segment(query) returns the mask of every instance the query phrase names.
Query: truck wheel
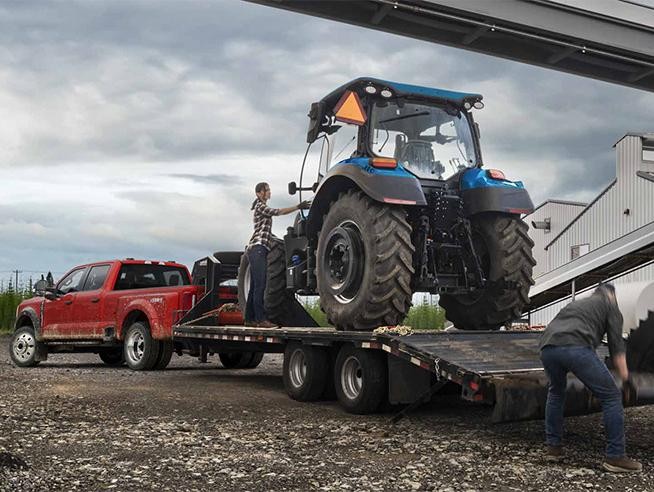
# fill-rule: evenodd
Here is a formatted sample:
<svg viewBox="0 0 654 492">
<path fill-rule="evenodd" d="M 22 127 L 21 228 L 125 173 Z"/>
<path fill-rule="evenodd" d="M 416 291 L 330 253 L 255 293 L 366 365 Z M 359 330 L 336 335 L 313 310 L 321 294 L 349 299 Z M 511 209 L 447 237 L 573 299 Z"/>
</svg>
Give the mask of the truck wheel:
<svg viewBox="0 0 654 492">
<path fill-rule="evenodd" d="M 251 359 L 245 368 L 250 369 L 252 369 L 258 367 L 261 362 L 263 358 L 264 354 L 263 352 L 252 352 L 252 357 Z"/>
<path fill-rule="evenodd" d="M 358 349 L 350 345 L 345 345 L 340 349 L 335 363 L 334 378 L 337 398 L 347 412 L 357 414 L 367 414 L 375 412 L 386 398 L 387 390 L 387 363 L 385 354 L 377 350 L 363 349 Z"/>
<path fill-rule="evenodd" d="M 219 358 L 222 364 L 225 369 L 241 369 L 250 368 L 249 365 L 253 362 L 253 358 L 256 352 L 251 352 L 227 352 L 219 353 Z"/>
<path fill-rule="evenodd" d="M 100 358 L 107 366 L 114 367 L 121 366 L 125 361 L 122 348 L 115 349 L 109 349 L 100 351 L 98 354 Z"/>
<path fill-rule="evenodd" d="M 474 216 L 471 220 L 473 244 L 480 259 L 482 268 L 490 286 L 475 293 L 457 296 L 451 295 L 440 295 L 439 304 L 446 310 L 446 318 L 458 328 L 465 330 L 496 330 L 506 322 L 520 317 L 524 306 L 529 302 L 529 287 L 533 285 L 532 270 L 535 263 L 532 254 L 533 241 L 527 235 L 528 227 L 518 216 L 495 213 L 486 213 Z M 511 288 L 501 287 L 503 283 L 514 284 Z"/>
<path fill-rule="evenodd" d="M 338 330 L 372 330 L 383 325 L 395 325 L 401 323 L 411 306 L 412 291 L 410 285 L 413 272 L 412 259 L 415 248 L 411 241 L 411 228 L 406 219 L 404 208 L 379 204 L 358 190 L 349 190 L 340 195 L 337 201 L 333 202 L 325 218 L 319 238 L 317 252 L 317 276 L 321 307 Z"/>
<path fill-rule="evenodd" d="M 147 325 L 141 322 L 134 322 L 128 329 L 125 336 L 124 345 L 124 358 L 129 368 L 136 371 L 147 370 L 153 369 L 158 359 L 160 351 L 160 345 L 159 341 L 153 339 Z"/>
<path fill-rule="evenodd" d="M 294 298 L 294 294 L 286 290 L 286 262 L 283 241 L 274 238 L 272 247 L 267 256 L 267 277 L 264 298 L 264 306 L 268 320 L 279 325 L 288 324 Z M 250 285 L 250 275 L 249 262 L 246 254 L 242 254 L 238 275 L 238 300 L 240 309 L 245 317 Z"/>
<path fill-rule="evenodd" d="M 283 367 L 283 382 L 288 395 L 293 399 L 299 401 L 314 401 L 319 399 L 324 393 L 329 376 L 329 356 L 326 350 L 319 347 L 308 346 L 297 343 L 291 343 L 285 348 Z"/>
<path fill-rule="evenodd" d="M 30 326 L 22 326 L 15 331 L 10 341 L 10 356 L 15 365 L 22 367 L 32 367 L 38 365 L 39 361 L 36 360 L 37 352 L 37 343 L 34 329 Z"/>
<path fill-rule="evenodd" d="M 159 342 L 160 347 L 159 352 L 159 356 L 154 366 L 154 370 L 162 370 L 166 368 L 170 362 L 173 354 L 173 342 L 169 340 L 163 340 Z"/>
</svg>

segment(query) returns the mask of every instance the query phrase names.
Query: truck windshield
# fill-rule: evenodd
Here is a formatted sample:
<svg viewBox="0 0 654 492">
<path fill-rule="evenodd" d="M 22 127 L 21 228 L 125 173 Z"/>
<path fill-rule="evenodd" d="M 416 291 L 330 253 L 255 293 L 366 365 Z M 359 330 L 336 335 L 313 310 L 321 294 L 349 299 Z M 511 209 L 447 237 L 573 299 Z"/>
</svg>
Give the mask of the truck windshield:
<svg viewBox="0 0 654 492">
<path fill-rule="evenodd" d="M 459 111 L 454 114 L 438 107 L 423 104 L 398 101 L 388 102 L 379 101 L 373 108 L 371 119 L 371 149 L 376 156 L 394 158 L 406 169 L 420 178 L 439 179 L 446 179 L 462 169 L 475 166 L 477 162 L 470 124 L 465 114 Z"/>
<path fill-rule="evenodd" d="M 152 288 L 180 286 L 190 284 L 187 271 L 183 268 L 169 265 L 147 264 L 123 264 L 120 271 L 115 285 L 114 290 L 122 290 Z"/>
</svg>

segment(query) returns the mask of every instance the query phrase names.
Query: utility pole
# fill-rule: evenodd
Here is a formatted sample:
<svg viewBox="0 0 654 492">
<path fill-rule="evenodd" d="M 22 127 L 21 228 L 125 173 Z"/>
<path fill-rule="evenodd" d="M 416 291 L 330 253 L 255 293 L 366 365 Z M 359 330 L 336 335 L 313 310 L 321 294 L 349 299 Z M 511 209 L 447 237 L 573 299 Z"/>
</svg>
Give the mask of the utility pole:
<svg viewBox="0 0 654 492">
<path fill-rule="evenodd" d="M 15 292 L 18 292 L 18 274 L 23 272 L 17 269 L 12 272 L 15 273 Z"/>
</svg>

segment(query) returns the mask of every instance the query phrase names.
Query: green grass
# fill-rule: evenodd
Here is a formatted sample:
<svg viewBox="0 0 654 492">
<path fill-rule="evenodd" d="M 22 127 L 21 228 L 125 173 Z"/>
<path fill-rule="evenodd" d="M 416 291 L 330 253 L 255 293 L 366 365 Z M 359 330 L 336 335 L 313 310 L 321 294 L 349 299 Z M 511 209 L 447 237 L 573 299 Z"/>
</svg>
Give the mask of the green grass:
<svg viewBox="0 0 654 492">
<path fill-rule="evenodd" d="M 445 314 L 443 308 L 425 303 L 417 306 L 412 306 L 406 318 L 401 324 L 410 326 L 415 330 L 438 330 L 443 329 L 445 318 Z M 303 303 L 305 309 L 309 313 L 319 326 L 329 326 L 325 313 L 320 308 L 318 300 L 305 300 Z"/>
</svg>

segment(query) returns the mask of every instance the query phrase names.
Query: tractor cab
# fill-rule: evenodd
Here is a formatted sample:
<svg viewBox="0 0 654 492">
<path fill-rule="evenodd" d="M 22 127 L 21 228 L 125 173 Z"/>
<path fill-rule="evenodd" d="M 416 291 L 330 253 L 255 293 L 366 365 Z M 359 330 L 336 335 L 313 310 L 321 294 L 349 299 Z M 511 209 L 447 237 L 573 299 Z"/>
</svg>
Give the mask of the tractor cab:
<svg viewBox="0 0 654 492">
<path fill-rule="evenodd" d="M 467 168 L 482 166 L 481 154 L 478 142 L 478 133 L 470 111 L 474 107 L 483 107 L 481 95 L 455 92 L 397 83 L 368 78 L 360 78 L 342 86 L 311 107 L 309 131 L 307 137 L 309 143 L 323 139 L 320 167 L 320 178 L 324 177 L 332 166 L 343 163 L 350 163 L 353 158 L 369 158 L 373 167 L 389 169 L 397 168 L 409 172 L 418 179 L 444 180 Z"/>
</svg>

